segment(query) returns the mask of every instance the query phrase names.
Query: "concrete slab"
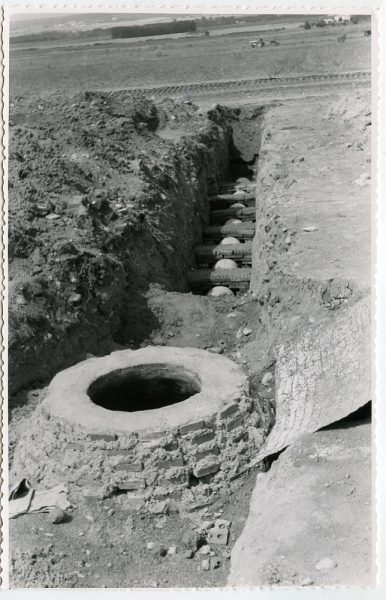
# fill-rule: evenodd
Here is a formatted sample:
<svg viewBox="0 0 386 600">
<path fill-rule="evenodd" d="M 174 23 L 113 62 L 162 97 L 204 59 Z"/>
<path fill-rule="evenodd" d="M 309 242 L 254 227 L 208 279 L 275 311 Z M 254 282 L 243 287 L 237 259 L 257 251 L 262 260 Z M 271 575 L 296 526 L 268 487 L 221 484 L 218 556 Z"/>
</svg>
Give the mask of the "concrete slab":
<svg viewBox="0 0 386 600">
<path fill-rule="evenodd" d="M 232 550 L 231 569 L 228 584 L 236 586 L 283 585 L 370 585 L 372 577 L 371 488 L 371 425 L 365 421 L 346 428 L 321 431 L 305 437 L 283 452 L 267 473 L 259 474 L 253 494 L 248 518 L 243 531 Z"/>
</svg>

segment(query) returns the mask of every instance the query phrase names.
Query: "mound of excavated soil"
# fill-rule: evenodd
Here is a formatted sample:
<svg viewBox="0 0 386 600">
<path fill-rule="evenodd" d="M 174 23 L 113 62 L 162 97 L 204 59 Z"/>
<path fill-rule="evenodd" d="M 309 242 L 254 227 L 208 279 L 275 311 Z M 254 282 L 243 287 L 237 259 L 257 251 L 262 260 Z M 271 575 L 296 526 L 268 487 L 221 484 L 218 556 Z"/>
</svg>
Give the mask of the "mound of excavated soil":
<svg viewBox="0 0 386 600">
<path fill-rule="evenodd" d="M 82 358 L 85 352 L 106 353 L 117 343 L 137 345 L 158 326 L 143 297 L 150 280 L 172 289 L 185 290 L 186 269 L 194 264 L 193 248 L 201 239 L 202 224 L 208 219 L 205 199 L 210 184 L 215 192 L 228 163 L 228 146 L 230 131 L 225 110 L 212 110 L 211 119 L 199 113 L 197 107 L 166 100 L 157 106 L 144 99 L 134 101 L 123 96 L 86 93 L 67 100 L 54 96 L 36 103 L 16 96 L 11 103 L 10 137 L 9 199 L 10 342 L 9 347 L 11 389 L 48 377 L 57 370 Z"/>
</svg>

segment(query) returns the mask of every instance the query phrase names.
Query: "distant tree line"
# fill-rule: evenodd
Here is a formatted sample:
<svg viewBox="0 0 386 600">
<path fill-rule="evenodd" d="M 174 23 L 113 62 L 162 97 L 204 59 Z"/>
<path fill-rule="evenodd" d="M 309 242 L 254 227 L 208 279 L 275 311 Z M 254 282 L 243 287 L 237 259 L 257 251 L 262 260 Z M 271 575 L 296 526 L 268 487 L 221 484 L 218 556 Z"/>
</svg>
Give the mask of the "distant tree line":
<svg viewBox="0 0 386 600">
<path fill-rule="evenodd" d="M 146 36 L 153 36 L 178 33 L 195 32 L 197 27 L 195 20 L 182 20 L 180 21 L 176 20 L 171 22 L 163 22 L 150 24 L 127 26 L 120 26 L 111 28 L 110 30 L 112 38 L 130 38 Z"/>
<path fill-rule="evenodd" d="M 77 31 L 56 31 L 54 30 L 27 34 L 11 37 L 12 43 L 21 43 L 44 42 L 68 40 L 79 40 L 99 38 L 131 38 L 145 36 L 153 36 L 167 34 L 195 32 L 197 28 L 195 20 L 175 20 L 171 22 L 164 22 L 134 26 L 120 26 L 109 28 L 98 28 L 89 30 Z"/>
<path fill-rule="evenodd" d="M 12 43 L 19 43 L 42 42 L 52 41 L 71 40 L 80 40 L 94 38 L 108 37 L 109 30 L 101 28 L 82 31 L 55 31 L 53 30 L 36 33 L 32 33 L 16 36 L 12 36 L 11 39 Z"/>
</svg>

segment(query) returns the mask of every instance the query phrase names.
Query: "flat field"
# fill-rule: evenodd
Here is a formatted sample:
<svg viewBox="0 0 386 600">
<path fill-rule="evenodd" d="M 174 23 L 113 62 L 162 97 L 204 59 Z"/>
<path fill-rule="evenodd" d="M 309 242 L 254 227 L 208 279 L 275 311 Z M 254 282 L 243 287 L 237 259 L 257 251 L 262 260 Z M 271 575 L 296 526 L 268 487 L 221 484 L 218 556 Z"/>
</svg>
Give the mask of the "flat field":
<svg viewBox="0 0 386 600">
<path fill-rule="evenodd" d="M 129 87 L 226 80 L 262 77 L 277 77 L 301 74 L 366 70 L 370 68 L 371 38 L 363 36 L 363 25 L 332 26 L 308 31 L 291 24 L 290 28 L 279 31 L 244 31 L 242 27 L 236 32 L 219 34 L 207 36 L 198 35 L 161 39 L 157 38 L 86 43 L 74 45 L 43 44 L 13 45 L 10 50 L 10 89 L 12 95 L 34 94 L 39 95 L 55 92 L 69 92 L 77 90 L 115 90 Z M 248 41 L 261 37 L 265 38 L 266 46 L 262 48 L 251 48 Z M 338 41 L 338 36 L 346 35 L 345 41 Z M 270 40 L 276 40 L 280 45 L 271 45 Z"/>
</svg>

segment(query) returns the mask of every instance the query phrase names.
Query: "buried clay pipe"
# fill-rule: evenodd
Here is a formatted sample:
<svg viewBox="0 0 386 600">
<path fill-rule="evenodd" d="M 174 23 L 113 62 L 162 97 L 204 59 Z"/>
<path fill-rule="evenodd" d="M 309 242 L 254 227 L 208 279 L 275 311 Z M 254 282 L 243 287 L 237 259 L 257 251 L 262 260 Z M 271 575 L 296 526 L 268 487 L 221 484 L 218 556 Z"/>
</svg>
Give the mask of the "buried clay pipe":
<svg viewBox="0 0 386 600">
<path fill-rule="evenodd" d="M 238 239 L 230 236 L 225 238 L 220 242 L 220 245 L 229 245 L 238 244 L 240 243 Z"/>
<path fill-rule="evenodd" d="M 237 263 L 234 260 L 230 259 L 220 259 L 215 263 L 214 268 L 215 270 L 226 269 L 237 269 L 238 267 Z"/>
<path fill-rule="evenodd" d="M 215 297 L 219 297 L 228 295 L 229 296 L 234 296 L 234 293 L 228 288 L 224 286 L 214 286 L 207 294 L 208 296 Z"/>
</svg>

